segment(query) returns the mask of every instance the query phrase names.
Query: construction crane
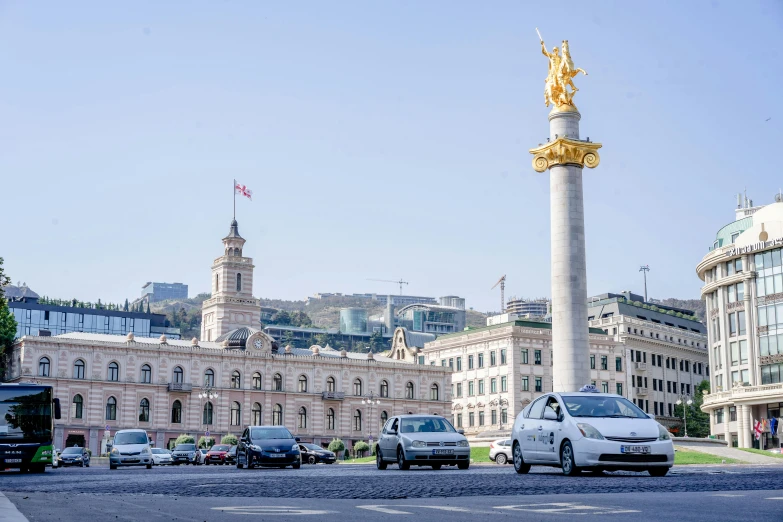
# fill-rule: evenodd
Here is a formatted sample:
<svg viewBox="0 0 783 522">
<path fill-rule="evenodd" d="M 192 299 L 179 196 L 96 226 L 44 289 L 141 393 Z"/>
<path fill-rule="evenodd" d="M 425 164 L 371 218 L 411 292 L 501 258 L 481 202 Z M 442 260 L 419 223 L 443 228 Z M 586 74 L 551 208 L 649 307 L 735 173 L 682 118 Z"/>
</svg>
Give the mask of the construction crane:
<svg viewBox="0 0 783 522">
<path fill-rule="evenodd" d="M 495 284 L 490 290 L 494 290 L 500 284 L 501 298 L 501 313 L 505 313 L 505 304 L 504 291 L 505 287 L 506 275 L 503 275 Z"/>
<path fill-rule="evenodd" d="M 404 281 L 401 279 L 397 281 L 390 280 L 376 279 L 369 279 L 367 280 L 374 281 L 392 283 L 398 284 L 400 288 L 400 295 L 402 295 L 402 285 L 404 284 L 408 286 L 409 282 Z"/>
</svg>

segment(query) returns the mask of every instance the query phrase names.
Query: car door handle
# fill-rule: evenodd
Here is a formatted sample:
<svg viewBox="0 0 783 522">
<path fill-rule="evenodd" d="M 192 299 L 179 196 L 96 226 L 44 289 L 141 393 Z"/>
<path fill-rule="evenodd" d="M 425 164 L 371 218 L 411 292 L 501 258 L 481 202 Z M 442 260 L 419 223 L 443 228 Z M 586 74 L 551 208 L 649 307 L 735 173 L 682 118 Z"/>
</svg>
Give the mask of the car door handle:
<svg viewBox="0 0 783 522">
<path fill-rule="evenodd" d="M 520 429 L 524 429 L 524 424 L 522 424 L 521 426 L 520 424 Z"/>
<path fill-rule="evenodd" d="M 538 429 L 540 431 L 542 431 L 543 427 L 541 426 L 539 426 Z"/>
</svg>

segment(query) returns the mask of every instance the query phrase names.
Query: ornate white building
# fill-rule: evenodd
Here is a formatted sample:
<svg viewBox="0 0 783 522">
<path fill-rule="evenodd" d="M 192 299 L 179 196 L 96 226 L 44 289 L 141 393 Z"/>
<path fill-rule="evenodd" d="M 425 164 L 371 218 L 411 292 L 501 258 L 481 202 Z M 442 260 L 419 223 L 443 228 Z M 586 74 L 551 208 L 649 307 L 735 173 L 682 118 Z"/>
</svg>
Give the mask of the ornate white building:
<svg viewBox="0 0 783 522">
<path fill-rule="evenodd" d="M 221 436 L 229 433 L 240 434 L 245 425 L 284 425 L 303 440 L 325 445 L 334 437 L 342 438 L 350 448 L 355 441 L 376 438 L 386 417 L 404 413 L 429 413 L 448 415 L 451 408 L 450 385 L 451 369 L 434 366 L 416 365 L 377 355 L 340 352 L 328 347 L 313 346 L 308 350 L 279 347 L 273 338 L 258 330 L 261 305 L 252 295 L 253 260 L 242 255 L 245 240 L 239 234 L 236 220 L 224 240 L 224 255 L 215 260 L 212 267 L 213 296 L 203 303 L 202 340 L 173 340 L 75 332 L 57 336 L 23 336 L 7 354 L 8 382 L 36 381 L 53 384 L 56 397 L 69 406 L 62 420 L 56 422 L 55 446 L 87 445 L 94 453 L 100 452 L 111 434 L 122 428 L 145 428 L 158 446 L 167 445 L 180 434 Z"/>
</svg>

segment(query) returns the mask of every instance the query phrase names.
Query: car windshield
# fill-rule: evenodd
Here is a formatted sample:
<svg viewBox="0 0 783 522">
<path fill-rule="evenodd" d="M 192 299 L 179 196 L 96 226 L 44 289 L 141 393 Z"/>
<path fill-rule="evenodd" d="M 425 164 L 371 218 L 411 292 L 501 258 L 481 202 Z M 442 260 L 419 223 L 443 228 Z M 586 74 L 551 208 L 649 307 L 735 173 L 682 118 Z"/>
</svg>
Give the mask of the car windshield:
<svg viewBox="0 0 783 522">
<path fill-rule="evenodd" d="M 612 396 L 598 395 L 575 395 L 562 397 L 569 414 L 574 417 L 630 418 L 649 418 L 644 412 L 625 398 Z"/>
<path fill-rule="evenodd" d="M 251 428 L 251 440 L 268 439 L 293 439 L 293 437 L 287 429 L 283 427 L 276 427 L 272 428 Z"/>
<path fill-rule="evenodd" d="M 431 432 L 442 433 L 455 432 L 455 430 L 451 424 L 443 418 L 433 417 L 414 417 L 410 418 L 405 418 L 401 419 L 401 424 L 400 433 L 427 433 Z"/>
<path fill-rule="evenodd" d="M 115 435 L 114 441 L 114 445 L 148 444 L 148 439 L 146 432 L 120 432 Z"/>
<path fill-rule="evenodd" d="M 152 448 L 152 450 L 151 450 L 153 454 L 162 454 L 166 453 L 163 449 L 157 448 Z"/>
<path fill-rule="evenodd" d="M 227 445 L 216 445 L 211 448 L 211 451 L 216 451 L 220 452 L 223 451 L 227 451 L 229 450 L 229 446 Z"/>
<path fill-rule="evenodd" d="M 70 448 L 66 448 L 62 453 L 63 455 L 76 454 L 81 455 L 83 451 L 82 448 L 76 447 L 72 447 Z"/>
<path fill-rule="evenodd" d="M 174 451 L 193 451 L 197 448 L 195 448 L 195 444 L 179 444 L 181 445 L 177 445 L 174 449 Z"/>
<path fill-rule="evenodd" d="M 311 450 L 319 451 L 323 451 L 323 447 L 322 449 L 320 446 L 313 444 L 304 444 L 302 445 Z"/>
<path fill-rule="evenodd" d="M 237 447 L 235 444 L 233 447 L 232 445 L 229 451 L 230 454 L 236 454 L 237 448 Z"/>
</svg>

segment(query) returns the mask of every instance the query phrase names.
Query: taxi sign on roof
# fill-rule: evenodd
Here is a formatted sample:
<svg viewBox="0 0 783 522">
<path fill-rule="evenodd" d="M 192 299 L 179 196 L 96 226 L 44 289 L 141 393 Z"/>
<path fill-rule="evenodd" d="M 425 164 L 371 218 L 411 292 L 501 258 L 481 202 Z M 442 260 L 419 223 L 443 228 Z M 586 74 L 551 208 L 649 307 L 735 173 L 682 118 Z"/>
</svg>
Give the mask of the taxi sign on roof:
<svg viewBox="0 0 783 522">
<path fill-rule="evenodd" d="M 596 387 L 595 385 L 589 384 L 590 385 L 586 385 L 581 388 L 580 388 L 579 392 L 594 393 L 599 393 L 599 391 Z"/>
</svg>

